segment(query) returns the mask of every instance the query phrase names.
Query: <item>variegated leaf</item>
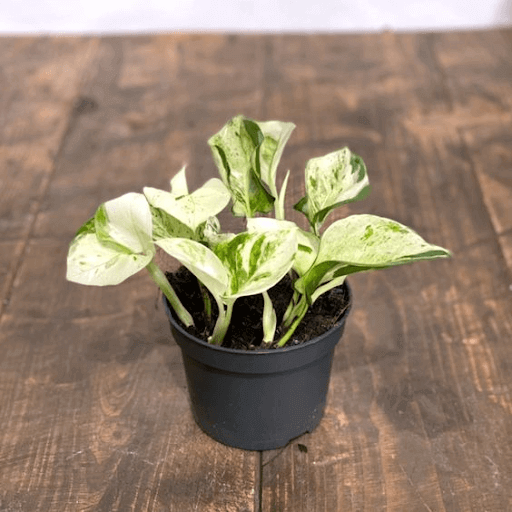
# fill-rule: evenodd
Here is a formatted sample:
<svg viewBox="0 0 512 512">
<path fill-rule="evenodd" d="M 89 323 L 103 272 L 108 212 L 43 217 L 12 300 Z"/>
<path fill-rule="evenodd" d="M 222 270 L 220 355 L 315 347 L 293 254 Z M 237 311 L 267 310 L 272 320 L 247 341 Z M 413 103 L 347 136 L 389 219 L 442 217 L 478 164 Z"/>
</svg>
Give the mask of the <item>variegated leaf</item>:
<svg viewBox="0 0 512 512">
<path fill-rule="evenodd" d="M 177 238 L 169 238 L 156 241 L 156 244 L 190 270 L 210 291 L 217 298 L 222 297 L 226 292 L 229 282 L 229 275 L 221 260 L 217 257 L 215 253 L 200 243 L 192 240 Z"/>
<path fill-rule="evenodd" d="M 262 233 L 270 231 L 297 230 L 299 229 L 297 225 L 292 221 L 280 220 L 268 217 L 258 217 L 254 218 L 247 218 L 247 229 L 249 233 L 256 232 L 260 232 Z"/>
<path fill-rule="evenodd" d="M 298 250 L 293 267 L 299 276 L 304 275 L 311 267 L 317 258 L 320 242 L 319 238 L 313 233 L 298 229 L 297 236 L 298 234 Z"/>
<path fill-rule="evenodd" d="M 94 285 L 101 286 L 118 284 L 148 265 L 154 255 L 153 251 L 143 254 L 126 253 L 107 246 L 99 241 L 96 234 L 90 232 L 81 235 L 71 243 L 67 259 L 67 280 L 86 285 Z"/>
<path fill-rule="evenodd" d="M 218 178 L 213 178 L 208 181 L 201 187 L 191 194 L 178 197 L 175 194 L 151 187 L 144 187 L 144 194 L 151 205 L 164 211 L 171 216 L 194 231 L 210 217 L 220 212 L 228 203 L 230 199 L 230 195 L 223 183 Z"/>
<path fill-rule="evenodd" d="M 152 219 L 153 223 L 153 240 L 158 240 L 164 238 L 174 237 L 194 239 L 195 238 L 195 234 L 194 230 L 182 222 L 168 214 L 167 212 L 161 209 L 151 206 Z"/>
<path fill-rule="evenodd" d="M 235 233 L 222 233 L 220 223 L 217 217 L 211 216 L 205 223 L 201 225 L 198 231 L 198 235 L 199 241 L 205 242 L 207 246 L 213 249 L 220 243 L 228 241 L 235 237 Z"/>
<path fill-rule="evenodd" d="M 272 210 L 274 199 L 271 194 L 264 188 L 260 175 L 258 150 L 264 140 L 264 136 L 255 123 L 245 119 L 241 116 L 237 116 L 231 120 L 216 134 L 211 137 L 208 141 L 214 161 L 220 173 L 222 180 L 228 189 L 233 200 L 233 214 L 237 216 L 253 217 L 256 212 L 266 213 Z"/>
<path fill-rule="evenodd" d="M 227 297 L 237 297 L 261 293 L 278 283 L 291 268 L 297 248 L 297 239 L 295 230 L 274 230 L 266 233 L 254 232 L 247 232 L 241 233 L 228 242 L 217 245 L 215 252 L 226 267 L 230 275 L 230 286 L 227 293 Z"/>
<path fill-rule="evenodd" d="M 276 184 L 276 180 L 277 168 L 279 163 L 285 146 L 288 141 L 295 126 L 293 123 L 274 121 L 260 122 L 252 121 L 259 129 L 264 137 L 259 149 L 259 175 L 261 180 L 276 200 L 278 199 L 278 194 Z"/>
<path fill-rule="evenodd" d="M 319 294 L 317 290 L 321 287 L 323 292 L 331 288 L 325 284 L 332 280 L 343 281 L 343 277 L 355 273 L 409 263 L 420 260 L 426 260 L 450 256 L 450 252 L 443 248 L 428 243 L 411 229 L 395 221 L 368 214 L 350 216 L 344 219 L 334 222 L 324 233 L 321 238 L 318 256 L 312 268 L 300 279 L 295 284 L 296 289 L 307 296 L 309 301 L 314 301 Z"/>
<path fill-rule="evenodd" d="M 119 245 L 118 250 L 125 248 L 127 253 L 143 254 L 151 252 L 153 247 L 152 238 L 152 218 L 150 208 L 143 194 L 135 193 L 128 193 L 115 199 L 106 202 L 99 207 L 94 217 L 95 229 L 98 239 L 108 245 L 112 241 Z"/>
<path fill-rule="evenodd" d="M 188 189 L 186 178 L 186 166 L 183 166 L 170 181 L 171 193 L 177 198 L 189 194 Z"/>
<path fill-rule="evenodd" d="M 310 159 L 306 165 L 305 176 L 306 196 L 293 207 L 306 215 L 316 234 L 329 213 L 335 208 L 347 203 L 361 199 L 369 192 L 369 182 L 364 163 L 360 157 L 346 148 L 330 153 L 322 157 Z"/>
<path fill-rule="evenodd" d="M 424 260 L 450 256 L 450 252 L 443 248 L 428 243 L 419 235 L 409 228 L 395 221 L 369 214 L 353 215 L 335 222 L 322 235 L 317 263 L 328 261 L 336 261 L 351 265 L 366 267 L 385 267 L 407 263 L 418 260 Z"/>
</svg>

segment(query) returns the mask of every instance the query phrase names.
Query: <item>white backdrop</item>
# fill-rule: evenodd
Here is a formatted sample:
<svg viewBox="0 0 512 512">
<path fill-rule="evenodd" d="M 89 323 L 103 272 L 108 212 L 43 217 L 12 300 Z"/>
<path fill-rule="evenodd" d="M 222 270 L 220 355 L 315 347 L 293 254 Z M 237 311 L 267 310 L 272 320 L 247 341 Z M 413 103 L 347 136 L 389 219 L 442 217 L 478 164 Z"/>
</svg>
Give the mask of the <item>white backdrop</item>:
<svg viewBox="0 0 512 512">
<path fill-rule="evenodd" d="M 259 31 L 379 31 L 384 29 L 409 30 L 480 28 L 512 24 L 512 0 L 280 0 L 151 0 L 0 0 L 0 33 L 118 33 L 128 31 L 143 32 L 183 30 L 192 31 Z"/>
</svg>

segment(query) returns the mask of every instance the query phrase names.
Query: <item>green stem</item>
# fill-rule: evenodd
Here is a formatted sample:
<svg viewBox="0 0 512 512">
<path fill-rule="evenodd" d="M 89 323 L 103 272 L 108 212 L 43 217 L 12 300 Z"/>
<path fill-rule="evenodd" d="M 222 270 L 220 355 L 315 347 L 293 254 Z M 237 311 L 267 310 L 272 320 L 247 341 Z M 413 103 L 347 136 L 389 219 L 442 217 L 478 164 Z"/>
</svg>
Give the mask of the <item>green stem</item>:
<svg viewBox="0 0 512 512">
<path fill-rule="evenodd" d="M 165 275 L 157 265 L 152 260 L 146 267 L 150 275 L 157 285 L 167 298 L 177 315 L 184 325 L 188 327 L 194 325 L 193 318 L 183 305 L 179 299 Z"/>
<path fill-rule="evenodd" d="M 226 307 L 225 309 L 224 304 L 219 298 L 215 297 L 218 305 L 219 313 L 215 327 L 213 332 L 208 341 L 213 344 L 217 345 L 221 345 L 229 327 L 231 319 L 233 309 L 234 301 L 232 300 L 226 303 Z"/>
<path fill-rule="evenodd" d="M 298 294 L 300 297 L 289 314 L 285 322 L 283 322 L 283 327 L 288 328 L 292 324 L 297 316 L 301 315 L 304 308 L 307 310 L 308 306 L 307 300 L 305 295 Z"/>
<path fill-rule="evenodd" d="M 291 316 L 294 308 L 295 308 L 297 300 L 299 296 L 299 291 L 298 293 L 295 289 L 291 300 L 290 301 L 282 321 L 285 327 L 287 327 L 288 326 L 290 322 L 290 318 L 294 318 Z"/>
<path fill-rule="evenodd" d="M 288 330 L 279 341 L 277 345 L 280 347 L 284 346 L 293 334 L 300 323 L 304 317 L 308 309 L 308 304 L 305 296 L 304 295 L 298 305 L 294 309 L 297 315 L 291 324 Z"/>
<path fill-rule="evenodd" d="M 199 283 L 200 288 L 203 300 L 204 306 L 205 315 L 207 324 L 209 324 L 211 320 L 212 310 L 211 301 L 206 288 L 202 283 Z"/>
</svg>

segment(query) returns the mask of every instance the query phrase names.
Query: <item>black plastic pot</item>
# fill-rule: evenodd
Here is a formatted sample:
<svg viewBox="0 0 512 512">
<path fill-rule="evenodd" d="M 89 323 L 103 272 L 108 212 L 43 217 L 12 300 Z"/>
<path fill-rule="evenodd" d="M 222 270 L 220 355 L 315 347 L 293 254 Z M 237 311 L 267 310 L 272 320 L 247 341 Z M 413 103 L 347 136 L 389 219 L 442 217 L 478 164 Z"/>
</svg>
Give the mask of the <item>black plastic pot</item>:
<svg viewBox="0 0 512 512">
<path fill-rule="evenodd" d="M 170 321 L 172 333 L 182 352 L 193 416 L 202 430 L 216 440 L 227 445 L 248 450 L 267 450 L 282 447 L 292 439 L 315 428 L 323 416 L 334 350 L 343 333 L 345 322 L 351 307 L 351 293 L 347 283 L 343 285 L 348 293 L 349 305 L 335 326 L 324 334 L 300 345 L 271 350 L 251 351 L 224 348 L 212 345 L 189 334 L 177 323 L 164 296 L 165 309 Z"/>
</svg>

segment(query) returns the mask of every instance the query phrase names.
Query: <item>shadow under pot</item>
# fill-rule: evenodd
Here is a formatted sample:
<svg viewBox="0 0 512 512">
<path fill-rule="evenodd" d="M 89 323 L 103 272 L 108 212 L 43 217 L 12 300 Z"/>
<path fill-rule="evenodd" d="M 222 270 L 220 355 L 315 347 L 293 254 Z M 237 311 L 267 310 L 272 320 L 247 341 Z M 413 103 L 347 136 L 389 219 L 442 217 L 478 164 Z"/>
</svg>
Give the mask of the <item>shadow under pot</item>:
<svg viewBox="0 0 512 512">
<path fill-rule="evenodd" d="M 247 450 L 268 450 L 283 447 L 291 440 L 315 428 L 323 416 L 335 346 L 342 336 L 352 301 L 350 288 L 346 282 L 337 289 L 348 297 L 348 305 L 335 325 L 325 333 L 302 344 L 282 348 L 251 351 L 226 348 L 210 344 L 191 335 L 178 324 L 167 299 L 163 297 L 173 336 L 181 350 L 185 371 L 193 416 L 200 428 L 214 439 L 226 445 Z"/>
</svg>

